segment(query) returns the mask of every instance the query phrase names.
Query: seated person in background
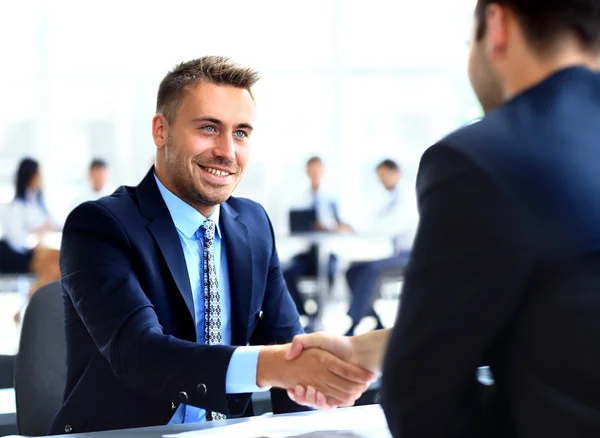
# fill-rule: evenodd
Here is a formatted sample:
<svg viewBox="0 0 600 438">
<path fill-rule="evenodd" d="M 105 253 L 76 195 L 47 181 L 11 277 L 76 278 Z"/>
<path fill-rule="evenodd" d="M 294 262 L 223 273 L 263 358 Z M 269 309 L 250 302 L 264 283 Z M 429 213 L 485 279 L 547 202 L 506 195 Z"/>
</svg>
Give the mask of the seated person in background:
<svg viewBox="0 0 600 438">
<path fill-rule="evenodd" d="M 58 259 L 59 255 L 58 251 L 46 248 L 40 243 L 45 233 L 60 230 L 60 226 L 51 218 L 45 205 L 41 189 L 42 185 L 41 173 L 38 162 L 30 158 L 25 158 L 20 163 L 17 170 L 15 181 L 15 197 L 8 207 L 3 222 L 3 237 L 0 241 L 0 273 L 9 274 L 18 274 L 33 273 L 36 277 L 36 285 L 31 289 L 32 293 L 44 284 L 60 279 L 60 273 Z M 33 235 L 38 243 L 32 248 L 27 240 Z"/>
<path fill-rule="evenodd" d="M 73 209 L 84 202 L 91 200 L 96 200 L 101 197 L 110 195 L 113 190 L 107 183 L 108 175 L 108 166 L 105 160 L 94 158 L 90 165 L 88 178 L 89 184 L 88 188 L 82 193 L 78 195 L 72 204 Z"/>
<path fill-rule="evenodd" d="M 340 217 L 338 204 L 334 197 L 326 193 L 323 187 L 324 167 L 322 161 L 319 157 L 312 157 L 307 161 L 306 172 L 310 182 L 310 187 L 303 199 L 295 206 L 298 208 L 315 209 L 317 220 L 313 227 L 315 231 L 340 232 L 347 232 L 352 230 L 348 225 L 343 223 Z M 318 272 L 318 245 L 311 245 L 308 251 L 294 256 L 290 264 L 284 271 L 284 277 L 289 291 L 300 315 L 308 316 L 305 307 L 305 300 L 298 288 L 298 284 L 301 277 L 316 277 Z M 331 253 L 328 268 L 329 283 L 331 288 L 337 269 L 337 258 Z M 312 316 L 304 330 L 311 331 L 314 322 Z"/>
<path fill-rule="evenodd" d="M 372 220 L 372 233 L 389 235 L 393 239 L 394 253 L 392 257 L 380 260 L 354 263 L 347 271 L 346 277 L 351 293 L 351 304 L 348 314 L 352 320 L 352 324 L 346 335 L 352 335 L 355 329 L 365 316 L 374 316 L 377 323 L 376 329 L 382 329 L 383 325 L 373 306 L 382 278 L 388 275 L 396 275 L 402 272 L 408 261 L 411 246 L 418 219 L 416 212 L 416 204 L 410 203 L 411 198 L 402 192 L 400 181 L 401 177 L 401 171 L 397 163 L 387 158 L 379 164 L 376 169 L 378 177 L 385 190 L 385 194 L 373 211 Z"/>
<path fill-rule="evenodd" d="M 251 393 L 274 387 L 288 389 L 302 383 L 316 385 L 334 405 L 349 406 L 366 390 L 374 375 L 320 350 L 305 351 L 295 362 L 286 362 L 287 342 L 302 331 L 298 314 L 287 291 L 279 263 L 271 223 L 263 207 L 248 199 L 229 197 L 244 174 L 249 157 L 255 114 L 252 88 L 259 74 L 224 57 L 209 56 L 177 65 L 160 83 L 152 126 L 153 139 L 156 146 L 156 164 L 137 187 L 122 187 L 110 196 L 82 204 L 69 215 L 63 233 L 61 260 L 67 355 L 67 379 L 64 400 L 49 433 L 80 432 L 205 421 L 252 415 Z M 273 412 L 277 413 L 303 410 L 281 390 L 272 390 Z"/>
</svg>

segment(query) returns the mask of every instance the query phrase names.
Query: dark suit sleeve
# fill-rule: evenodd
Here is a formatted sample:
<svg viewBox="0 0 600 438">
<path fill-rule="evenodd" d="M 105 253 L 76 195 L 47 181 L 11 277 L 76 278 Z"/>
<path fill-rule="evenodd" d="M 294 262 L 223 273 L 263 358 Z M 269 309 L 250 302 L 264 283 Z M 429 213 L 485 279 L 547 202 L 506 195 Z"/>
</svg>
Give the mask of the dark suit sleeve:
<svg viewBox="0 0 600 438">
<path fill-rule="evenodd" d="M 229 412 L 225 388 L 226 370 L 235 347 L 225 346 L 207 346 L 181 340 L 164 333 L 153 307 L 140 285 L 132 264 L 132 248 L 120 223 L 108 210 L 96 203 L 86 203 L 75 209 L 65 224 L 61 252 L 62 283 L 80 317 L 99 350 L 108 361 L 115 375 L 125 384 L 136 391 L 172 401 L 181 401 L 180 392 L 186 392 L 188 399 L 185 403 L 230 415 L 240 415 L 246 404 L 240 404 L 240 412 Z M 205 395 L 198 387 L 202 382 L 208 389 Z"/>
<path fill-rule="evenodd" d="M 282 344 L 290 342 L 295 335 L 304 333 L 296 307 L 287 289 L 277 253 L 273 229 L 266 212 L 264 212 L 269 228 L 270 233 L 269 237 L 272 241 L 272 252 L 268 268 L 268 273 L 265 293 L 263 303 L 263 317 L 250 343 L 257 345 Z M 271 392 L 272 407 L 274 414 L 306 411 L 311 409 L 298 405 L 290 400 L 285 390 L 274 388 Z"/>
<path fill-rule="evenodd" d="M 420 221 L 409 265 L 406 272 L 400 312 L 392 333 L 384 366 L 382 389 L 382 402 L 393 436 L 404 438 L 428 437 L 433 438 L 470 436 L 479 415 L 481 388 L 476 378 L 476 368 L 486 362 L 486 355 L 503 334 L 521 299 L 525 282 L 532 265 L 531 235 L 523 212 L 503 195 L 489 177 L 461 154 L 443 145 L 437 145 L 427 151 L 422 159 L 417 181 Z"/>
</svg>

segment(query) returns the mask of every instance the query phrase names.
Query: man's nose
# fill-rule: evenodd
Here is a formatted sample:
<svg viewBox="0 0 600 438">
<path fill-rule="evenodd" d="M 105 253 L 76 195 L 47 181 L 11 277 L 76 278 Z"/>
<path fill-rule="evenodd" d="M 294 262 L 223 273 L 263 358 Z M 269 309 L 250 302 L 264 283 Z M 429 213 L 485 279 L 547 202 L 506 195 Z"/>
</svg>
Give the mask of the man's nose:
<svg viewBox="0 0 600 438">
<path fill-rule="evenodd" d="M 219 136 L 217 140 L 216 146 L 213 151 L 214 155 L 222 158 L 228 161 L 235 160 L 235 146 L 233 138 L 230 134 L 224 134 Z"/>
</svg>

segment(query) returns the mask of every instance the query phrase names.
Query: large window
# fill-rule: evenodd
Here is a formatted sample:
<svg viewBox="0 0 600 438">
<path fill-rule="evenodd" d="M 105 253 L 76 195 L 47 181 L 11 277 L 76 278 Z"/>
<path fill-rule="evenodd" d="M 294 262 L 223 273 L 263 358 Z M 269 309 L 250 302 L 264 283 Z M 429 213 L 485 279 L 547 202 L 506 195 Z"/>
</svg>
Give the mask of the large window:
<svg viewBox="0 0 600 438">
<path fill-rule="evenodd" d="M 307 0 L 296 2 L 275 0 L 241 1 L 209 1 L 198 0 L 163 3 L 44 1 L 11 2 L 0 27 L 0 35 L 7 43 L 0 47 L 3 67 L 0 73 L 1 112 L 0 125 L 0 204 L 12 197 L 12 176 L 19 157 L 32 154 L 42 162 L 49 206 L 61 218 L 67 213 L 69 198 L 84 181 L 88 162 L 94 155 L 109 160 L 113 184 L 136 184 L 149 168 L 154 151 L 149 129 L 157 86 L 164 73 L 177 62 L 209 54 L 223 54 L 261 70 L 262 78 L 256 89 L 260 120 L 255 136 L 252 163 L 237 193 L 262 201 L 272 216 L 276 228 L 284 227 L 288 200 L 284 186 L 305 184 L 303 173 L 305 159 L 316 153 L 325 159 L 330 182 L 348 206 L 376 186 L 373 167 L 384 156 L 400 161 L 408 181 L 413 180 L 421 153 L 435 141 L 479 113 L 466 78 L 466 46 L 474 0 L 451 2 L 440 0 L 425 2 L 333 0 Z"/>
</svg>

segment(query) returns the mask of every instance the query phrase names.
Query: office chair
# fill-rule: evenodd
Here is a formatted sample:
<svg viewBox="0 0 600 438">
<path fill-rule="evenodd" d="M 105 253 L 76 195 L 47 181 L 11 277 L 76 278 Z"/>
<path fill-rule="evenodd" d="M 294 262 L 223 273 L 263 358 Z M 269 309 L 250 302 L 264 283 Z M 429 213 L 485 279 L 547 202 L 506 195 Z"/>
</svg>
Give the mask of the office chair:
<svg viewBox="0 0 600 438">
<path fill-rule="evenodd" d="M 66 379 L 66 350 L 64 328 L 64 315 L 61 286 L 60 282 L 53 282 L 42 287 L 34 294 L 27 308 L 23 319 L 19 349 L 15 363 L 15 388 L 17 415 L 17 427 L 19 435 L 34 436 L 45 436 L 62 402 Z"/>
<path fill-rule="evenodd" d="M 11 355 L 0 355 L 0 389 L 4 389 L 13 388 L 14 372 L 15 357 Z"/>
</svg>

